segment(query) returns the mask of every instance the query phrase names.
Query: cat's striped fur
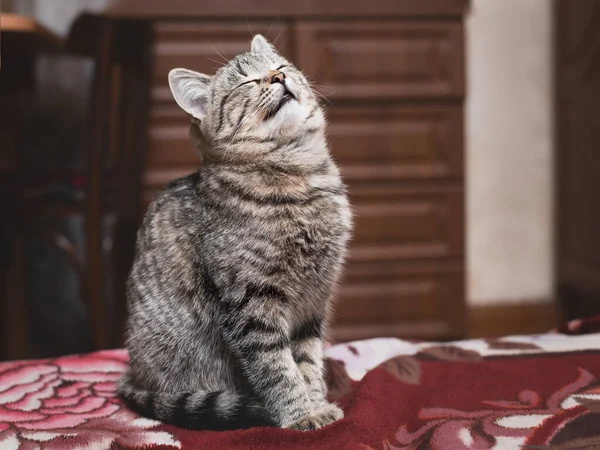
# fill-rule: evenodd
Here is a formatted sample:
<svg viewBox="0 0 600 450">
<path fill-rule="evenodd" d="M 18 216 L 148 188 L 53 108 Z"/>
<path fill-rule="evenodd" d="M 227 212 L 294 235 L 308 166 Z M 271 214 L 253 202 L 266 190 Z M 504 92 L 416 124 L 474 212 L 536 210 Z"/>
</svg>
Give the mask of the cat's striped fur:
<svg viewBox="0 0 600 450">
<path fill-rule="evenodd" d="M 327 149 L 324 117 L 315 95 L 302 73 L 280 56 L 262 36 L 253 38 L 251 52 L 236 57 L 211 77 L 182 69 L 170 72 L 170 84 L 177 103 L 194 117 L 190 130 L 192 139 L 204 159 L 199 172 L 175 181 L 151 204 L 138 235 L 136 258 L 128 283 L 129 309 L 126 344 L 132 361 L 119 386 L 119 393 L 134 408 L 148 416 L 184 427 L 199 429 L 224 429 L 268 425 L 304 430 L 319 428 L 343 417 L 341 409 L 325 400 L 322 345 L 336 283 L 340 274 L 351 227 L 350 210 L 339 173 Z"/>
</svg>

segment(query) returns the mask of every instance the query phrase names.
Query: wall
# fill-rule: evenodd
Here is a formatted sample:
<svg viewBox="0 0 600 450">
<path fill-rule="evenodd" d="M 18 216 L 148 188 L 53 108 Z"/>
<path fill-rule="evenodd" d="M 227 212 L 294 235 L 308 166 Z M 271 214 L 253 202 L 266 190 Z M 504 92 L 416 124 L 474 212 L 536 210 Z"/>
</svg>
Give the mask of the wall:
<svg viewBox="0 0 600 450">
<path fill-rule="evenodd" d="M 551 2 L 547 0 L 472 0 L 468 22 L 467 57 L 468 65 L 467 140 L 467 232 L 468 298 L 472 304 L 545 300 L 552 297 L 552 168 L 553 138 L 552 133 Z"/>
<path fill-rule="evenodd" d="M 14 0 L 15 7 L 19 12 L 34 16 L 42 23 L 51 30 L 60 35 L 64 36 L 68 33 L 70 25 L 79 14 L 85 11 L 101 11 L 110 1 L 108 0 Z"/>
<path fill-rule="evenodd" d="M 13 0 L 0 0 L 0 12 L 9 13 L 15 12 L 14 11 Z"/>
</svg>

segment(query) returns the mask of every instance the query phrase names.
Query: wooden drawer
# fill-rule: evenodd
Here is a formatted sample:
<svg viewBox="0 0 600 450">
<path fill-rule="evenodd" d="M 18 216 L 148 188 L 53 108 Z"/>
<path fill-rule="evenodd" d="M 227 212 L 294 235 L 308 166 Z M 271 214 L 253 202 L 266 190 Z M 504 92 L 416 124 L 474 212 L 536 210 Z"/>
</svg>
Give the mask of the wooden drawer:
<svg viewBox="0 0 600 450">
<path fill-rule="evenodd" d="M 152 168 L 167 168 L 187 166 L 198 167 L 200 163 L 200 157 L 192 146 L 189 135 L 190 121 L 188 117 L 173 101 L 173 105 L 163 105 L 157 106 L 152 109 L 150 114 L 148 142 L 147 165 Z"/>
<path fill-rule="evenodd" d="M 189 136 L 190 121 L 186 114 L 180 110 L 172 99 L 172 104 L 155 105 L 151 108 L 148 126 L 148 143 L 146 159 L 146 166 L 143 183 L 144 184 L 143 201 L 145 205 L 152 201 L 158 191 L 162 189 L 171 180 L 187 175 L 197 169 L 201 163 L 201 157 L 192 146 Z"/>
<path fill-rule="evenodd" d="M 295 51 L 298 64 L 311 80 L 327 87 L 322 91 L 331 99 L 374 99 L 448 97 L 462 97 L 464 92 L 463 41 L 461 22 L 382 22 L 368 21 L 346 22 L 305 22 L 296 25 Z"/>
<path fill-rule="evenodd" d="M 457 107 L 438 107 L 434 106 L 408 107 L 380 105 L 376 107 L 350 107 L 338 106 L 331 108 L 327 113 L 328 121 L 327 134 L 335 160 L 342 168 L 344 179 L 348 181 L 354 180 L 419 179 L 430 179 L 440 177 L 460 177 L 463 173 L 462 149 L 463 145 L 463 111 Z"/>
<path fill-rule="evenodd" d="M 291 55 L 291 37 L 290 28 L 284 20 L 274 24 L 273 21 L 241 21 L 160 21 L 155 25 L 154 64 L 153 85 L 151 95 L 154 101 L 171 101 L 171 95 L 168 88 L 167 79 L 168 72 L 173 68 L 182 67 L 209 74 L 213 74 L 224 62 L 223 57 L 228 60 L 237 54 L 249 51 L 253 34 L 260 33 L 271 38 L 275 43 L 276 47 L 285 55 Z"/>
<path fill-rule="evenodd" d="M 355 218 L 353 237 L 350 247 L 349 262 L 382 262 L 424 259 L 443 259 L 460 257 L 464 254 L 463 221 L 463 191 L 461 186 L 444 186 L 414 187 L 398 185 L 394 183 L 380 184 L 349 184 L 350 200 L 354 210 Z"/>
<path fill-rule="evenodd" d="M 347 269 L 345 278 L 340 287 L 332 329 L 332 337 L 341 340 L 359 339 L 380 336 L 388 336 L 435 337 L 461 333 L 462 322 L 459 318 L 464 315 L 463 301 L 464 293 L 464 273 L 460 265 L 441 265 L 437 264 L 421 266 L 415 263 L 402 266 L 376 263 L 374 264 L 350 264 Z"/>
</svg>

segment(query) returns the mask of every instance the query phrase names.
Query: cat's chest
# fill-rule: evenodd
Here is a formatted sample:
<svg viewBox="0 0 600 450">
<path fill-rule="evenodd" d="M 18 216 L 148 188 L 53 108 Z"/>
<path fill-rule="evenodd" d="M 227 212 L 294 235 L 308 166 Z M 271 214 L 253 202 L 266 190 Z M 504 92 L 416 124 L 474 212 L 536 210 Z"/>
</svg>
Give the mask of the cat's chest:
<svg viewBox="0 0 600 450">
<path fill-rule="evenodd" d="M 281 235 L 282 239 L 280 243 L 284 248 L 292 253 L 296 252 L 300 255 L 312 255 L 315 251 L 337 245 L 340 237 L 344 230 L 344 213 L 343 206 L 333 198 L 326 198 L 312 204 L 287 210 L 281 214 Z"/>
<path fill-rule="evenodd" d="M 296 223 L 294 232 L 280 241 L 279 248 L 281 276 L 279 280 L 293 300 L 290 304 L 290 320 L 303 322 L 310 319 L 315 314 L 320 314 L 327 306 L 332 289 L 338 277 L 345 248 L 345 239 L 341 219 L 331 216 L 327 220 L 309 221 L 300 221 Z"/>
<path fill-rule="evenodd" d="M 296 221 L 293 231 L 288 234 L 283 236 L 279 244 L 281 252 L 287 263 L 293 266 L 312 266 L 318 271 L 319 262 L 335 253 L 336 249 L 340 244 L 338 237 L 337 239 L 339 225 L 336 222 L 336 218 L 332 217 L 328 220 L 300 220 Z"/>
<path fill-rule="evenodd" d="M 320 204 L 311 210 L 307 208 L 296 216 L 291 215 L 282 227 L 282 232 L 274 240 L 282 270 L 290 274 L 289 279 L 298 283 L 316 286 L 331 283 L 337 272 L 345 247 L 347 235 L 343 217 L 344 213 L 333 200 L 330 204 Z"/>
</svg>

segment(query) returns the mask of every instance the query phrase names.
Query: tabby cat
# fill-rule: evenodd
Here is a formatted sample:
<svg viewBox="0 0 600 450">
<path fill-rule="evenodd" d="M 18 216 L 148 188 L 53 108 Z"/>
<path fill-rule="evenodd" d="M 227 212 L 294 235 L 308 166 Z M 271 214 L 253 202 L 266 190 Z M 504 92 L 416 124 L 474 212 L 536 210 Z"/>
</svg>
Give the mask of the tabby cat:
<svg viewBox="0 0 600 450">
<path fill-rule="evenodd" d="M 323 336 L 329 319 L 335 287 L 339 277 L 351 228 L 351 212 L 338 169 L 329 154 L 324 132 L 325 122 L 317 97 L 303 74 L 273 48 L 261 34 L 253 37 L 250 52 L 236 56 L 212 76 L 177 68 L 169 73 L 169 86 L 178 105 L 193 118 L 189 132 L 204 161 L 198 172 L 172 182 L 150 206 L 138 234 L 135 261 L 128 282 L 128 315 L 126 344 L 131 358 L 129 368 L 119 384 L 119 393 L 132 408 L 149 417 L 186 428 L 219 430 L 267 425 L 300 430 L 317 429 L 344 417 L 341 408 L 327 401 L 323 375 Z"/>
</svg>

